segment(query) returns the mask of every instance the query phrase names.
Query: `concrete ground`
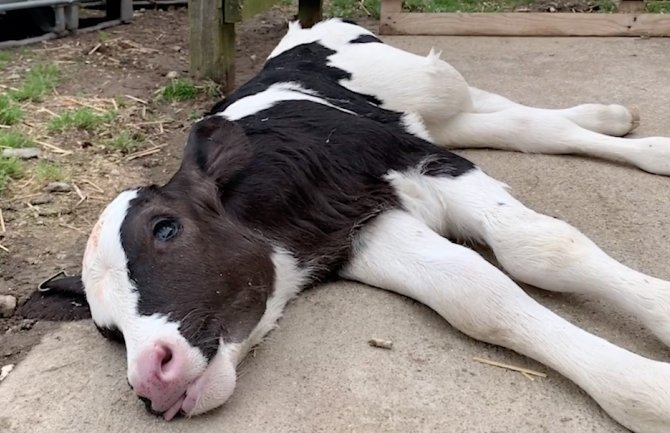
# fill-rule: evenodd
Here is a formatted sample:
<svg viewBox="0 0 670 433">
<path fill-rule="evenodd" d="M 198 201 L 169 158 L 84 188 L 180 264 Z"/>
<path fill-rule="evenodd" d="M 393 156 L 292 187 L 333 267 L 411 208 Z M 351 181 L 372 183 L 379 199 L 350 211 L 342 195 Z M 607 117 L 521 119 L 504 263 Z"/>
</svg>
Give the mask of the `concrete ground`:
<svg viewBox="0 0 670 433">
<path fill-rule="evenodd" d="M 126 386 L 124 348 L 102 340 L 89 322 L 68 324 L 46 338 L 0 385 L 0 431 L 9 433 L 124 432 L 396 432 L 541 433 L 624 432 L 586 394 L 554 372 L 513 352 L 474 341 L 454 330 L 430 310 L 410 300 L 378 290 L 350 284 L 336 284 L 307 292 L 290 306 L 279 328 L 244 364 L 235 396 L 221 409 L 203 417 L 167 423 L 148 414 Z M 669 87 L 670 40 L 642 39 L 565 39 L 388 37 L 386 42 L 423 54 L 434 44 L 475 85 L 529 104 L 557 107 L 588 101 L 638 104 L 643 114 L 639 135 L 670 135 Z M 656 276 L 670 278 L 670 243 L 666 242 L 670 227 L 669 179 L 614 164 L 577 157 L 526 155 L 496 151 L 462 151 L 491 174 L 510 184 L 516 195 L 533 208 L 572 222 L 615 257 L 629 265 Z M 597 300 L 530 290 L 532 295 L 567 319 L 629 349 L 657 359 L 669 359 L 670 353 L 632 318 Z M 517 373 L 477 363 L 473 355 L 546 372 L 549 377 L 532 381 Z M 394 340 L 393 351 L 370 348 L 366 341 L 373 336 Z"/>
</svg>

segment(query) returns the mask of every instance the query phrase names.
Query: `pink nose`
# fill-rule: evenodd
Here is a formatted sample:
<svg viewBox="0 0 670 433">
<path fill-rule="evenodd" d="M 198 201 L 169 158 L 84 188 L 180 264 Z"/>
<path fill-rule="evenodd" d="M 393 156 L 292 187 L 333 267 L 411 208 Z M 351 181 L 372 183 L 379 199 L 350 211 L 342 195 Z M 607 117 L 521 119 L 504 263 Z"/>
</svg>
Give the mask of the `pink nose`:
<svg viewBox="0 0 670 433">
<path fill-rule="evenodd" d="M 164 342 L 158 342 L 140 354 L 136 362 L 135 374 L 130 379 L 131 385 L 138 396 L 144 400 L 148 399 L 151 403 L 150 408 L 153 412 L 161 413 L 173 406 L 175 402 L 183 396 L 188 384 L 184 377 L 185 355 L 176 347 Z"/>
</svg>

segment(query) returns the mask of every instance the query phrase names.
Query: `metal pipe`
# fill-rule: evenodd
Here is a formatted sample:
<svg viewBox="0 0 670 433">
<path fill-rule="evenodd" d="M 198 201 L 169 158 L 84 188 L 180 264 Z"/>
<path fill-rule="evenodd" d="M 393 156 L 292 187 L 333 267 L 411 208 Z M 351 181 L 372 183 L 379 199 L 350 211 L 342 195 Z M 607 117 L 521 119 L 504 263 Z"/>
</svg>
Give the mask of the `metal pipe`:
<svg viewBox="0 0 670 433">
<path fill-rule="evenodd" d="M 25 1 L 21 1 L 7 4 L 0 4 L 0 11 L 8 11 L 26 9 L 32 8 L 53 6 L 66 5 L 78 3 L 79 0 L 29 0 Z"/>
</svg>

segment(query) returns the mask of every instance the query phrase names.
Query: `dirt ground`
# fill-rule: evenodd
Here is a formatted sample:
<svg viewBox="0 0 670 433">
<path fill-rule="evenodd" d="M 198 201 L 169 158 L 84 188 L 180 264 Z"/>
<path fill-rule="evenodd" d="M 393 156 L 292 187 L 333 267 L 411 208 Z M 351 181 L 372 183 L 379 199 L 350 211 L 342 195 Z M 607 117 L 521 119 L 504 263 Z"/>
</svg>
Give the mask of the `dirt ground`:
<svg viewBox="0 0 670 433">
<path fill-rule="evenodd" d="M 105 30 L 104 38 L 98 33 L 81 34 L 11 52 L 13 58 L 0 76 L 0 86 L 12 88 L 34 64 L 53 63 L 58 65 L 61 77 L 52 95 L 26 115 L 20 127 L 33 138 L 41 137 L 41 126 L 60 110 L 86 104 L 106 108 L 105 104 L 118 106 L 119 117 L 110 131 L 99 134 L 76 131 L 42 138 L 42 159 L 52 160 L 64 168 L 67 182 L 79 189 L 63 194 L 44 192 L 44 185 L 30 176 L 32 162 L 27 162 L 27 176 L 13 182 L 0 197 L 0 206 L 7 230 L 0 234 L 0 242 L 8 251 L 0 251 L 0 294 L 16 295 L 21 305 L 40 282 L 61 270 L 78 274 L 87 236 L 103 207 L 123 188 L 144 183 L 166 181 L 178 166 L 183 145 L 192 119 L 211 106 L 220 96 L 210 83 L 198 83 L 208 90 L 194 100 L 170 103 L 161 101 L 156 92 L 170 82 L 169 73 L 175 71 L 181 76 L 187 76 L 189 53 L 186 9 L 141 11 L 132 24 Z M 240 26 L 237 53 L 237 84 L 247 81 L 256 71 L 284 33 L 292 11 L 285 9 L 274 9 Z M 18 362 L 56 323 L 25 320 L 17 314 L 10 318 L 0 320 L 0 366 Z M 136 130 L 143 138 L 142 150 L 156 152 L 146 156 L 137 153 L 125 154 L 110 151 L 100 146 L 117 127 Z"/>
</svg>

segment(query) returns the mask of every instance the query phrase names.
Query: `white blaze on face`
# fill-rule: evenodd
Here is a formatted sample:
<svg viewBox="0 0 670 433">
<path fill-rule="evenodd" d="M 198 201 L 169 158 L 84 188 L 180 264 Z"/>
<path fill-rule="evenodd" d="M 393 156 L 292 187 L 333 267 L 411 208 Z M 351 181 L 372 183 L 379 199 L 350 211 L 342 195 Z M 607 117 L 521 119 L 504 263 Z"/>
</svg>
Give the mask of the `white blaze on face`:
<svg viewBox="0 0 670 433">
<path fill-rule="evenodd" d="M 103 212 L 93 229 L 87 243 L 82 269 L 82 279 L 93 320 L 98 326 L 108 328 L 118 328 L 123 334 L 126 346 L 128 366 L 128 378 L 131 382 L 141 380 L 138 376 L 138 361 L 144 353 L 160 343 L 166 343 L 179 352 L 184 361 L 184 368 L 181 373 L 184 388 L 202 374 L 207 366 L 207 361 L 199 349 L 192 347 L 179 332 L 179 323 L 169 321 L 165 315 L 157 314 L 143 316 L 138 313 L 139 292 L 130 278 L 126 255 L 121 240 L 121 227 L 126 217 L 131 201 L 137 197 L 138 189 L 123 192 L 112 201 Z"/>
<path fill-rule="evenodd" d="M 130 313 L 136 311 L 138 296 L 128 276 L 127 259 L 121 243 L 121 226 L 126 216 L 130 203 L 138 194 L 138 190 L 129 190 L 121 193 L 106 207 L 93 229 L 88 241 L 84 256 L 82 270 L 82 279 L 94 322 L 100 327 L 117 327 L 122 328 Z"/>
</svg>

